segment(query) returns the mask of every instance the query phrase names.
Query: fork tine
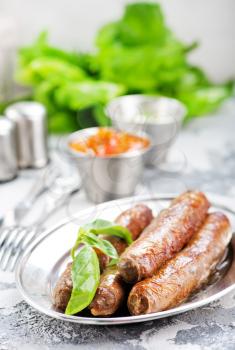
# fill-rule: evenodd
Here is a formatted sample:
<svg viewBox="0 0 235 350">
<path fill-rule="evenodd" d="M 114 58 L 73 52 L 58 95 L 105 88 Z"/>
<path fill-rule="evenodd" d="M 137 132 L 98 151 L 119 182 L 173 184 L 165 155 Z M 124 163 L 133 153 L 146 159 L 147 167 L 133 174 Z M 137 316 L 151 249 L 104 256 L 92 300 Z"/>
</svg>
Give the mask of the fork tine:
<svg viewBox="0 0 235 350">
<path fill-rule="evenodd" d="M 13 272 L 15 269 L 17 263 L 21 255 L 22 251 L 21 248 L 20 250 L 16 252 L 16 254 L 12 256 L 9 262 L 9 264 L 6 269 L 5 271 Z"/>
<path fill-rule="evenodd" d="M 4 247 L 3 252 L 0 259 L 0 270 L 1 268 L 4 272 L 7 269 L 8 263 L 11 256 L 12 255 L 14 254 L 14 249 L 15 247 L 21 239 L 23 239 L 27 234 L 27 228 L 23 227 L 15 227 L 15 230 L 13 230 L 11 235 L 10 235 L 8 240 L 5 243 Z"/>
<path fill-rule="evenodd" d="M 20 241 L 18 241 L 13 250 L 13 254 L 10 255 L 8 261 L 7 261 L 5 269 L 12 272 L 15 268 L 17 262 L 20 257 L 20 256 L 23 251 L 41 231 L 41 228 L 37 227 L 32 227 L 34 228 L 29 228 L 26 235 L 24 235 Z"/>
<path fill-rule="evenodd" d="M 30 233 L 35 231 L 35 228 L 29 228 L 31 227 L 27 228 L 25 234 L 17 241 L 13 247 L 11 254 L 9 256 L 8 260 L 5 265 L 5 270 L 12 271 L 14 270 L 16 263 L 18 260 L 23 250 L 24 249 L 23 244 L 28 236 L 30 236 Z"/>
<path fill-rule="evenodd" d="M 0 232 L 0 253 L 2 249 L 8 236 L 9 234 L 10 236 L 12 229 L 13 231 L 13 227 L 7 227 L 3 228 Z"/>
<path fill-rule="evenodd" d="M 14 236 L 14 232 L 16 231 L 16 227 L 11 227 L 9 228 L 5 228 L 1 236 L 0 249 L 0 265 L 1 267 L 1 262 L 4 255 L 7 250 L 7 248 L 9 244 L 11 241 L 12 236 Z"/>
</svg>

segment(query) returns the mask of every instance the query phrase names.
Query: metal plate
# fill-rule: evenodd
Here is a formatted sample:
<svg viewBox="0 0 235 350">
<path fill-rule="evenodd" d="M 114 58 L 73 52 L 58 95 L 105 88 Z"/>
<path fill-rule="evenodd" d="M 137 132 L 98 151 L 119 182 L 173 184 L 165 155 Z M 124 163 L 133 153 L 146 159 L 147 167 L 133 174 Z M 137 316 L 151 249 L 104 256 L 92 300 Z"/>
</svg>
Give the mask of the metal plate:
<svg viewBox="0 0 235 350">
<path fill-rule="evenodd" d="M 47 231 L 30 245 L 24 253 L 16 269 L 16 282 L 19 290 L 26 302 L 39 311 L 51 317 L 66 321 L 77 323 L 101 325 L 108 325 L 127 324 L 140 322 L 167 317 L 200 307 L 220 298 L 235 288 L 235 236 L 234 234 L 229 247 L 229 257 L 221 270 L 219 278 L 217 278 L 192 297 L 185 303 L 175 308 L 169 310 L 146 315 L 134 316 L 127 316 L 103 318 L 79 316 L 69 316 L 55 310 L 52 303 L 52 291 L 58 278 L 64 269 L 69 259 L 69 251 L 75 240 L 77 234 L 78 226 L 99 217 L 108 220 L 112 220 L 121 212 L 137 203 L 142 202 L 151 207 L 155 215 L 162 209 L 168 206 L 174 195 L 164 194 L 154 196 L 134 197 L 115 201 L 107 202 L 97 206 L 81 211 L 76 215 L 67 219 L 52 229 Z M 213 205 L 211 210 L 221 210 L 230 218 L 233 228 L 235 227 L 235 213 L 223 203 L 220 205 L 218 200 L 214 201 L 211 194 L 207 196 Z"/>
</svg>

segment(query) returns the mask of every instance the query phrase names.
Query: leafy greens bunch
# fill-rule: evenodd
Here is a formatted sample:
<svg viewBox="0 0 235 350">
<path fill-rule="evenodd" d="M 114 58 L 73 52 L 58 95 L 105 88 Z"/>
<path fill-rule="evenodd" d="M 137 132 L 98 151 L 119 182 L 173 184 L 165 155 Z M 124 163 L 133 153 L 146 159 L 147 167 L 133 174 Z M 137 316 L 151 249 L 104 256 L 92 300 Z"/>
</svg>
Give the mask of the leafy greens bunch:
<svg viewBox="0 0 235 350">
<path fill-rule="evenodd" d="M 78 313 L 89 305 L 93 299 L 100 281 L 100 272 L 99 261 L 95 249 L 97 249 L 111 258 L 109 266 L 117 264 L 118 259 L 118 255 L 116 250 L 112 244 L 108 241 L 98 236 L 102 234 L 116 236 L 125 240 L 129 245 L 132 241 L 131 233 L 124 227 L 105 220 L 98 219 L 93 222 L 82 227 L 79 230 L 77 239 L 72 249 L 71 253 L 73 261 L 72 266 L 72 277 L 73 287 L 70 299 L 65 312 L 66 314 L 70 315 Z"/>
<path fill-rule="evenodd" d="M 103 112 L 103 106 L 111 99 L 119 95 L 136 93 L 164 95 L 177 98 L 187 106 L 188 112 L 187 118 L 205 114 L 214 110 L 227 98 L 232 94 L 233 82 L 217 85 L 213 84 L 201 69 L 190 64 L 187 59 L 187 55 L 198 46 L 194 44 L 187 46 L 177 39 L 166 24 L 160 7 L 157 3 L 140 3 L 128 4 L 121 19 L 106 25 L 98 31 L 95 41 L 97 49 L 92 53 L 71 53 L 49 46 L 46 33 L 42 33 L 34 44 L 30 47 L 21 49 L 19 53 L 19 65 L 17 75 L 18 81 L 33 87 L 33 98 L 45 104 L 49 112 L 49 125 L 52 132 L 64 132 L 87 126 L 92 124 L 107 125 L 109 121 Z M 92 117 L 87 113 L 87 109 L 92 109 Z"/>
<path fill-rule="evenodd" d="M 102 106 L 106 104 L 109 100 L 125 92 L 124 87 L 118 84 L 94 78 L 92 73 L 85 69 L 89 60 L 89 55 L 66 52 L 56 48 L 52 47 L 48 44 L 47 33 L 43 31 L 32 46 L 23 48 L 19 51 L 19 62 L 16 77 L 17 81 L 32 88 L 32 98 L 42 103 L 46 106 L 49 116 L 49 131 L 56 133 L 61 133 L 73 131 L 79 128 L 87 127 L 91 126 L 90 123 L 95 123 L 99 125 L 107 125 L 107 119 L 102 112 Z M 93 113 L 94 119 L 91 120 L 90 114 L 86 113 L 86 108 L 94 107 Z M 84 113 L 77 113 L 77 111 L 85 111 Z"/>
</svg>

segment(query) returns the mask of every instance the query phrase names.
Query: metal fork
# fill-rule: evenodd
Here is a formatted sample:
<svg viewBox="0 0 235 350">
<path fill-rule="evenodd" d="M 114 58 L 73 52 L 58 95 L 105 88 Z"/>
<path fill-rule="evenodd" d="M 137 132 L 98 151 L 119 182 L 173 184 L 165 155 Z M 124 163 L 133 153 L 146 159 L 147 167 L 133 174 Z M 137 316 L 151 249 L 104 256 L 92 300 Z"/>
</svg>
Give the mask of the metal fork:
<svg viewBox="0 0 235 350">
<path fill-rule="evenodd" d="M 13 272 L 16 264 L 21 254 L 31 241 L 42 232 L 42 228 L 38 227 L 26 227 L 14 226 L 12 227 L 7 227 L 2 229 L 0 238 L 0 269 L 4 271 L 8 271 Z"/>
<path fill-rule="evenodd" d="M 31 226 L 26 227 L 20 226 L 3 227 L 0 233 L 0 269 L 4 271 L 13 271 L 22 253 L 27 247 L 43 230 L 43 226 L 46 219 L 56 210 L 63 206 L 69 198 L 72 195 L 80 189 L 80 183 L 73 177 L 62 178 L 57 179 L 51 189 L 51 191 L 47 198 L 43 211 L 37 221 Z"/>
</svg>

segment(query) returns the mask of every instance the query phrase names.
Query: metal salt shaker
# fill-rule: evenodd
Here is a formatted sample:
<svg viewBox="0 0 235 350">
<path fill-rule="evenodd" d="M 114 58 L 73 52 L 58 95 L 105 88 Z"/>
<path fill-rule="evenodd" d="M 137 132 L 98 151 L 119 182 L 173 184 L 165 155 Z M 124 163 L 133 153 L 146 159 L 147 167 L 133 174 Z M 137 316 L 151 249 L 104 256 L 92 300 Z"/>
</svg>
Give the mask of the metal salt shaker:
<svg viewBox="0 0 235 350">
<path fill-rule="evenodd" d="M 30 167 L 39 168 L 43 167 L 47 164 L 48 160 L 47 138 L 46 111 L 45 107 L 41 104 L 37 102 L 27 101 L 23 102 L 19 102 L 11 105 L 5 110 L 5 115 L 12 121 L 16 124 L 16 135 L 18 162 L 18 166 L 21 168 L 25 168 Z"/>
<path fill-rule="evenodd" d="M 15 124 L 11 121 L 4 117 L 0 116 L 0 182 L 8 181 L 13 179 L 16 177 L 18 169 L 17 163 L 16 140 L 16 129 Z"/>
</svg>

